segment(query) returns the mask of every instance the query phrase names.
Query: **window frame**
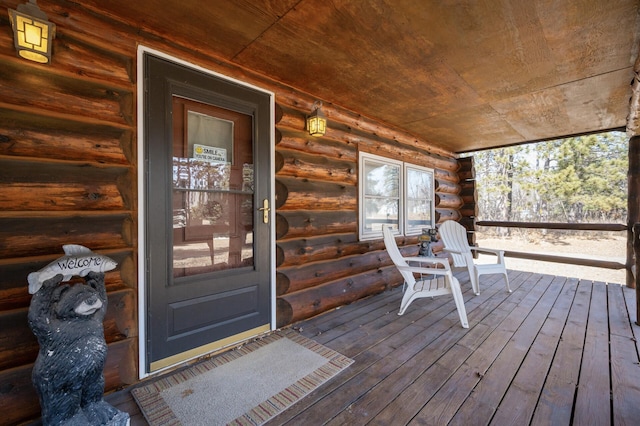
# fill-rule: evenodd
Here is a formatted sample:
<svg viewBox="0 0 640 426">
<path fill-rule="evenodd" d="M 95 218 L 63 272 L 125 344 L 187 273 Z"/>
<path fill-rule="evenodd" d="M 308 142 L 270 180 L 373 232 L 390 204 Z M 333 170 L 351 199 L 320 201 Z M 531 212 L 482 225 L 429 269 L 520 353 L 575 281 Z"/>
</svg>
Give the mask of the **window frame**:
<svg viewBox="0 0 640 426">
<path fill-rule="evenodd" d="M 369 240 L 382 238 L 382 229 L 378 230 L 368 230 L 366 226 L 367 219 L 365 205 L 368 197 L 365 193 L 366 189 L 365 185 L 366 181 L 365 162 L 368 161 L 389 166 L 398 168 L 398 196 L 389 198 L 398 198 L 398 229 L 401 229 L 403 225 L 402 207 L 403 203 L 403 183 L 404 177 L 403 162 L 369 153 L 361 152 L 359 160 L 359 210 L 358 214 L 359 220 L 359 240 Z"/>
<path fill-rule="evenodd" d="M 430 174 L 431 195 L 430 200 L 430 211 L 431 223 L 430 228 L 435 227 L 435 173 L 434 169 L 407 162 L 377 155 L 366 152 L 359 152 L 359 179 L 358 192 L 359 196 L 358 213 L 359 222 L 358 225 L 358 235 L 360 241 L 372 240 L 382 238 L 382 229 L 378 230 L 369 230 L 366 226 L 366 212 L 365 207 L 367 198 L 372 198 L 366 194 L 366 165 L 367 161 L 399 168 L 398 179 L 398 186 L 399 190 L 398 199 L 398 225 L 396 230 L 394 230 L 394 235 L 420 235 L 424 226 L 417 229 L 410 229 L 408 223 L 407 207 L 409 203 L 407 197 L 407 189 L 408 175 L 410 170 L 414 170 Z"/>
<path fill-rule="evenodd" d="M 404 162 L 404 184 L 403 188 L 404 192 L 404 205 L 402 210 L 404 215 L 404 235 L 420 235 L 424 228 L 435 228 L 435 184 L 434 169 Z M 422 225 L 418 228 L 410 229 L 409 222 L 409 216 L 408 212 L 409 200 L 408 188 L 409 184 L 409 171 L 412 170 L 429 174 L 430 197 L 428 198 L 429 206 L 430 225 Z M 418 199 L 425 199 L 423 198 L 415 198 Z"/>
</svg>

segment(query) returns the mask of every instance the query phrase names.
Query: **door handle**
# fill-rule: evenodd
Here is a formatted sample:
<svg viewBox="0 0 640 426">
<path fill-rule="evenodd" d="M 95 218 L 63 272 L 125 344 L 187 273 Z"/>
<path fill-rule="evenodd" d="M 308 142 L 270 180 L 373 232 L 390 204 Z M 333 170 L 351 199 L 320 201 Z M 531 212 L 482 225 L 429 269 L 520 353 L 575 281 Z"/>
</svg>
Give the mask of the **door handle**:
<svg viewBox="0 0 640 426">
<path fill-rule="evenodd" d="M 265 224 L 269 223 L 269 213 L 270 209 L 269 207 L 269 203 L 268 199 L 264 199 L 263 202 L 263 207 L 256 210 L 264 212 L 263 213 L 263 221 Z"/>
</svg>

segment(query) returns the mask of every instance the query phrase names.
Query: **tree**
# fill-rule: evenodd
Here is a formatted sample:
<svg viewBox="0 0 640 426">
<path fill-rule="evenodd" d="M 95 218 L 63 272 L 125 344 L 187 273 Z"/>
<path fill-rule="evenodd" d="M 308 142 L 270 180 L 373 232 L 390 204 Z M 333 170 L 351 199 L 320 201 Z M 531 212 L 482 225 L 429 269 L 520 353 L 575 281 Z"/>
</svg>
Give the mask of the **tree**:
<svg viewBox="0 0 640 426">
<path fill-rule="evenodd" d="M 480 217 L 485 220 L 513 221 L 572 222 L 625 222 L 627 197 L 628 141 L 625 135 L 619 132 L 609 132 L 527 145 L 523 145 L 475 153 L 476 176 Z"/>
<path fill-rule="evenodd" d="M 515 220 L 523 206 L 524 197 L 520 196 L 522 177 L 527 175 L 527 165 L 526 156 L 528 152 L 528 147 L 511 147 L 475 153 L 476 175 L 479 203 L 479 210 L 483 217 L 495 220 Z"/>
</svg>

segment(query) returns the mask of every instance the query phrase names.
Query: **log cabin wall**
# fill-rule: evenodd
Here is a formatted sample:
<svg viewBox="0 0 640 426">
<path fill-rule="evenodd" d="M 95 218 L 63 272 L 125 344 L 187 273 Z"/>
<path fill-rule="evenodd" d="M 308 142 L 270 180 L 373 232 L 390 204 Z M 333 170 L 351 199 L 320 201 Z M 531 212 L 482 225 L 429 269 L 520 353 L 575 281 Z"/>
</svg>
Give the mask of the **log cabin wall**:
<svg viewBox="0 0 640 426">
<path fill-rule="evenodd" d="M 40 406 L 31 382 L 31 372 L 39 347 L 26 321 L 30 298 L 25 277 L 63 255 L 62 245 L 72 243 L 84 245 L 117 261 L 119 267 L 105 275 L 109 303 L 104 325 L 108 354 L 105 375 L 107 392 L 137 379 L 137 341 L 136 194 L 135 43 L 114 42 L 107 31 L 87 31 L 96 21 L 87 15 L 72 13 L 56 5 L 40 3 L 52 19 L 59 24 L 52 65 L 44 66 L 18 58 L 13 47 L 13 37 L 6 10 L 17 6 L 17 2 L 3 2 L 0 11 L 0 325 L 0 410 L 3 414 L 2 424 L 14 424 L 40 416 Z M 75 20 L 85 21 L 80 24 L 66 25 Z"/>
<path fill-rule="evenodd" d="M 105 369 L 106 394 L 138 381 L 137 180 L 136 66 L 137 44 L 142 44 L 195 64 L 274 92 L 277 105 L 276 144 L 277 322 L 280 327 L 400 284 L 401 280 L 384 251 L 382 240 L 359 242 L 357 234 L 357 151 L 364 151 L 398 159 L 411 158 L 410 162 L 435 169 L 437 220 L 461 219 L 459 208 L 463 205 L 455 155 L 328 103 L 324 103 L 330 126 L 324 138 L 314 138 L 304 131 L 304 120 L 315 99 L 280 83 L 165 38 L 139 30 L 131 20 L 104 16 L 97 11 L 63 0 L 39 1 L 39 6 L 57 26 L 52 65 L 43 66 L 16 57 L 9 21 L 4 9 L 17 7 L 19 0 L 1 0 L 0 17 L 0 259 L 0 409 L 5 423 L 14 424 L 39 417 L 41 411 L 31 383 L 31 371 L 39 347 L 26 322 L 29 303 L 26 276 L 62 255 L 62 244 L 79 243 L 116 260 L 120 266 L 106 275 L 109 305 L 104 325 L 109 352 Z M 417 253 L 417 237 L 397 239 L 407 254 Z"/>
<path fill-rule="evenodd" d="M 278 325 L 283 326 L 381 291 L 403 281 L 386 254 L 382 240 L 358 241 L 358 152 L 363 151 L 431 168 L 435 171 L 436 220 L 440 223 L 449 219 L 460 220 L 460 209 L 463 204 L 457 171 L 460 166 L 454 157 L 392 129 L 362 125 L 357 117 L 350 116 L 325 105 L 322 109 L 328 117 L 328 131 L 323 137 L 315 138 L 304 131 L 304 120 L 310 109 L 297 107 L 295 99 L 282 98 L 278 101 L 276 159 L 277 306 Z M 418 236 L 401 238 L 397 240 L 407 255 L 418 253 Z M 440 242 L 433 250 L 437 253 L 443 248 Z"/>
<path fill-rule="evenodd" d="M 459 175 L 461 189 L 460 194 L 462 198 L 463 204 L 460 210 L 461 218 L 460 223 L 464 225 L 467 230 L 468 240 L 470 245 L 476 245 L 476 240 L 475 236 L 478 211 L 477 189 L 475 175 L 475 165 L 473 156 L 460 158 L 458 161 L 459 165 L 458 175 Z M 473 256 L 477 256 L 476 251 Z"/>
</svg>

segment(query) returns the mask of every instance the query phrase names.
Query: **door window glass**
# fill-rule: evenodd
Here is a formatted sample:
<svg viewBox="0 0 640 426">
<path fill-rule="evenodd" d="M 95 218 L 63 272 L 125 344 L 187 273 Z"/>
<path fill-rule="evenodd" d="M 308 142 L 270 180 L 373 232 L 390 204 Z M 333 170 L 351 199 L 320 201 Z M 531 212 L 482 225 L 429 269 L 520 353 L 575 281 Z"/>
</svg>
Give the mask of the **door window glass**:
<svg viewBox="0 0 640 426">
<path fill-rule="evenodd" d="M 177 97 L 174 101 L 174 133 L 172 191 L 173 215 L 173 274 L 174 278 L 237 268 L 253 266 L 253 227 L 254 197 L 252 135 L 252 118 L 247 115 L 182 99 Z"/>
</svg>

